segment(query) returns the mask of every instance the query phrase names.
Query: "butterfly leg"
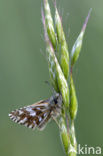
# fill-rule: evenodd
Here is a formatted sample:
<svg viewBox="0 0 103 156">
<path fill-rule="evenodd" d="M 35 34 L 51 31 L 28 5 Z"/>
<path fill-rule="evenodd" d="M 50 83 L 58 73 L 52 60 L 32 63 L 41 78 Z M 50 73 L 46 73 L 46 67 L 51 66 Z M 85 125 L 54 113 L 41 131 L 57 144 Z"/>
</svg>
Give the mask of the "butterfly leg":
<svg viewBox="0 0 103 156">
<path fill-rule="evenodd" d="M 58 121 L 53 115 L 52 118 L 56 123 L 57 124 L 59 129 L 60 129 L 60 126 Z"/>
</svg>

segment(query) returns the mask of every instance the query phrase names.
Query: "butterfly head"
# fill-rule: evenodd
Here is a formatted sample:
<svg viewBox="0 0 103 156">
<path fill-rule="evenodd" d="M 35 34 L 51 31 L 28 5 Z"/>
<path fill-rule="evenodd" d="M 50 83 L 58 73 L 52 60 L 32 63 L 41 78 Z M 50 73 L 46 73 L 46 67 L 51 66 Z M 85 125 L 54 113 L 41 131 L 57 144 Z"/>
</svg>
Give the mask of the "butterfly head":
<svg viewBox="0 0 103 156">
<path fill-rule="evenodd" d="M 51 102 L 51 105 L 58 105 L 58 107 L 61 107 L 62 103 L 62 95 L 58 93 L 55 94 L 55 95 L 51 97 L 50 102 L 51 100 L 50 104 Z"/>
</svg>

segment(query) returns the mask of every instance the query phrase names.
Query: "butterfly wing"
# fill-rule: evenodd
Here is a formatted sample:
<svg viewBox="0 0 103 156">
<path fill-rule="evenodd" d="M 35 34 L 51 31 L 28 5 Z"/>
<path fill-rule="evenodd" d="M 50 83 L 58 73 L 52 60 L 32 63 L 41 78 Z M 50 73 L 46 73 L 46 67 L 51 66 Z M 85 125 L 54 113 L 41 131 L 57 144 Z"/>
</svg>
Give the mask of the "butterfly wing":
<svg viewBox="0 0 103 156">
<path fill-rule="evenodd" d="M 33 129 L 36 127 L 37 127 L 41 130 L 42 130 L 47 122 L 50 118 L 49 100 L 49 99 L 47 100 L 43 100 L 39 102 L 29 106 L 21 108 L 11 112 L 9 115 L 9 116 L 11 119 L 12 120 L 17 123 Z"/>
</svg>

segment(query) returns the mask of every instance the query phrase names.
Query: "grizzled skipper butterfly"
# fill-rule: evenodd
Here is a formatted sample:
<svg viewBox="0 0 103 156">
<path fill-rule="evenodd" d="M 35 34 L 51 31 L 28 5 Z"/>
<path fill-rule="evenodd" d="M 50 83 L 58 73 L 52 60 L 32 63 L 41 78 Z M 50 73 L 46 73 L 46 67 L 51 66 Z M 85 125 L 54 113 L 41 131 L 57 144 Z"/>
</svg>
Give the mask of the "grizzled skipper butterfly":
<svg viewBox="0 0 103 156">
<path fill-rule="evenodd" d="M 56 92 L 55 96 L 53 96 L 46 100 L 42 100 L 34 104 L 18 109 L 17 109 L 13 111 L 9 114 L 10 119 L 17 123 L 33 129 L 37 128 L 36 127 L 40 130 L 42 130 L 45 126 L 48 121 L 52 118 L 53 118 L 57 117 L 60 113 L 61 112 L 62 98 L 61 94 L 57 93 Z"/>
</svg>

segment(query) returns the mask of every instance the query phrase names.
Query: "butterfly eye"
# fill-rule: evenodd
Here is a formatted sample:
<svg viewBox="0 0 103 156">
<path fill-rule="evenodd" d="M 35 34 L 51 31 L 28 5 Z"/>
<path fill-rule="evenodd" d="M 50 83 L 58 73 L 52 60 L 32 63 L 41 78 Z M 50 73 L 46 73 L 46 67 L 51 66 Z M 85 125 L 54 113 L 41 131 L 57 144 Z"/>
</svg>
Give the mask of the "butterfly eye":
<svg viewBox="0 0 103 156">
<path fill-rule="evenodd" d="M 58 102 L 57 98 L 55 98 L 54 101 L 55 104 L 59 103 Z"/>
</svg>

